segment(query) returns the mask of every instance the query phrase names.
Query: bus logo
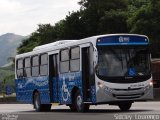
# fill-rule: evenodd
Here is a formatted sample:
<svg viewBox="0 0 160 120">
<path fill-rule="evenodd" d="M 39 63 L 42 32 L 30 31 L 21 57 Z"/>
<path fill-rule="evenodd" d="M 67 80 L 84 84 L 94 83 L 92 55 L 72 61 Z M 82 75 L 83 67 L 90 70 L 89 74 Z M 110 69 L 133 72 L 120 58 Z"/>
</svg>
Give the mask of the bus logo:
<svg viewBox="0 0 160 120">
<path fill-rule="evenodd" d="M 65 81 L 65 77 L 61 78 L 63 79 L 62 91 L 62 95 L 63 101 L 66 101 L 64 102 L 68 101 L 68 100 L 70 96 L 69 89 L 68 91 L 67 85 Z"/>
<path fill-rule="evenodd" d="M 128 37 L 124 37 L 120 36 L 119 38 L 119 42 L 123 43 L 124 42 L 129 42 L 130 40 L 130 38 Z"/>
</svg>

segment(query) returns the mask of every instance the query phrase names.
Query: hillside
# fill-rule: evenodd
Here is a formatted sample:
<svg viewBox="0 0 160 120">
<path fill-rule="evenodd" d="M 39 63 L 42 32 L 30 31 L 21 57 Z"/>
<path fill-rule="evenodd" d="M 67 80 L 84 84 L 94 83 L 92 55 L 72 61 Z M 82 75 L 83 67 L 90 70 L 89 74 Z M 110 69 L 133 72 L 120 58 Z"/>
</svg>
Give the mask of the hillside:
<svg viewBox="0 0 160 120">
<path fill-rule="evenodd" d="M 8 58 L 10 57 L 14 57 L 16 54 L 16 48 L 19 46 L 23 39 L 25 39 L 25 37 L 23 36 L 18 35 L 11 33 L 6 33 L 8 34 L 1 35 L 0 38 L 0 67 L 5 65 L 8 64 Z"/>
</svg>

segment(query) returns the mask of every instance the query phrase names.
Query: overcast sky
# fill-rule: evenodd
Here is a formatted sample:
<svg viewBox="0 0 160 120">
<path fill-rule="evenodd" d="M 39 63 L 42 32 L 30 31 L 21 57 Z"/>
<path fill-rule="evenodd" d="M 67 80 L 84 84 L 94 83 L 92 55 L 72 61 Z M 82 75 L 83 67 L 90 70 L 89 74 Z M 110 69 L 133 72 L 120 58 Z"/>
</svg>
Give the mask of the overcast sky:
<svg viewBox="0 0 160 120">
<path fill-rule="evenodd" d="M 65 18 L 69 11 L 75 11 L 79 9 L 81 7 L 76 3 L 81 0 L 0 0 L 0 35 L 7 33 L 13 33 L 26 36 L 33 32 L 37 29 L 37 25 L 40 24 L 44 24 L 49 23 L 53 25 L 60 20 Z"/>
</svg>

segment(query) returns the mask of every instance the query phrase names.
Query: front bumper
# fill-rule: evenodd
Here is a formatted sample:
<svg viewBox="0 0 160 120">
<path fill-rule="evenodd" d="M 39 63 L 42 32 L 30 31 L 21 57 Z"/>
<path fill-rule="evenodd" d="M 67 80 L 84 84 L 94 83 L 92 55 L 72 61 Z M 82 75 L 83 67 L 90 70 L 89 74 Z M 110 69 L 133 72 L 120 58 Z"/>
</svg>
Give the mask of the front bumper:
<svg viewBox="0 0 160 120">
<path fill-rule="evenodd" d="M 153 98 L 153 88 L 152 86 L 148 86 L 146 87 L 131 89 L 116 89 L 108 90 L 108 88 L 102 87 L 104 88 L 100 88 L 97 92 L 96 99 L 98 104 L 99 103 L 107 103 L 111 102 L 126 101 L 141 101 L 152 100 Z"/>
</svg>

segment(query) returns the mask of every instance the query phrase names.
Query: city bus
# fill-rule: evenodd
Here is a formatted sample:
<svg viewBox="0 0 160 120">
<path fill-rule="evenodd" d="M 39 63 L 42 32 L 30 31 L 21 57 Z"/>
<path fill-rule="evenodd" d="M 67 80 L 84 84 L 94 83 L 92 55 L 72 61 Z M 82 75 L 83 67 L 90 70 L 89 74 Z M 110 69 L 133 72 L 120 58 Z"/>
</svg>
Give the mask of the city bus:
<svg viewBox="0 0 160 120">
<path fill-rule="evenodd" d="M 83 112 L 89 110 L 90 105 L 96 105 L 103 104 L 116 105 L 123 111 L 129 110 L 133 102 L 138 101 L 145 101 L 153 99 L 153 87 L 151 71 L 151 58 L 149 46 L 149 40 L 147 36 L 135 34 L 108 34 L 106 35 L 100 35 L 86 38 L 78 40 L 63 40 L 40 46 L 34 48 L 33 51 L 27 53 L 16 55 L 15 72 L 16 94 L 17 101 L 29 104 L 32 104 L 36 111 L 47 111 L 51 109 L 51 105 L 55 104 L 58 105 L 65 105 L 69 106 L 72 111 Z"/>
</svg>

